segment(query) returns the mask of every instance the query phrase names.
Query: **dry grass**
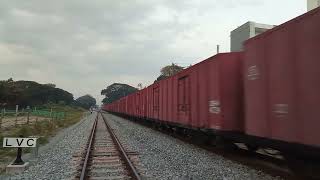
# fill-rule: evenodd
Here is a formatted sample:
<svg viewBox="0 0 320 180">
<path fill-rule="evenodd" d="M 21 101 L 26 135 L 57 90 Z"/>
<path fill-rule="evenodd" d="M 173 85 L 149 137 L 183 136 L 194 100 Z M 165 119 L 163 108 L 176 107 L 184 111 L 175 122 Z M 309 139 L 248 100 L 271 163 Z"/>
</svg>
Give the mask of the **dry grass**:
<svg viewBox="0 0 320 180">
<path fill-rule="evenodd" d="M 37 141 L 38 145 L 44 144 L 48 142 L 48 138 L 55 135 L 59 130 L 70 126 L 78 122 L 84 114 L 85 110 L 81 108 L 75 107 L 63 106 L 55 105 L 51 105 L 50 109 L 51 107 L 55 111 L 61 111 L 66 113 L 65 119 L 57 120 L 53 120 L 51 119 L 43 121 L 37 121 L 29 124 L 25 124 L 17 126 L 10 126 L 9 128 L 1 129 L 0 134 L 0 145 L 2 146 L 3 137 L 17 137 L 21 135 L 24 137 L 37 136 L 41 137 Z M 3 165 L 13 160 L 16 153 L 16 148 L 6 148 L 0 147 L 0 173 L 3 169 Z M 26 147 L 23 152 L 29 151 Z"/>
</svg>

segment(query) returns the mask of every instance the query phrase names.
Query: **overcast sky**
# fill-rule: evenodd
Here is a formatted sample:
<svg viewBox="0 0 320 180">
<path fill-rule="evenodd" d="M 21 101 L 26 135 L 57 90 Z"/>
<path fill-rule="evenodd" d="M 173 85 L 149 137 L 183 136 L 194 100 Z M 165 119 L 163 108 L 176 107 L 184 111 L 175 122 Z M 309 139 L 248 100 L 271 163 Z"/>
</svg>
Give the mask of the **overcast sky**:
<svg viewBox="0 0 320 180">
<path fill-rule="evenodd" d="M 139 82 L 146 86 L 150 84 L 158 77 L 160 68 L 173 62 L 183 66 L 195 63 L 215 54 L 217 43 L 221 46 L 221 51 L 228 52 L 230 48 L 229 38 L 231 30 L 250 20 L 256 22 L 277 25 L 304 13 L 306 9 L 306 0 L 168 0 L 85 0 L 57 0 L 53 1 L 41 0 L 0 0 L 0 79 L 7 79 L 11 77 L 15 80 L 31 80 L 43 83 L 52 83 L 74 94 L 75 98 L 85 94 L 92 94 L 99 102 L 103 97 L 99 95 L 102 89 L 114 82 L 126 83 L 136 87 Z"/>
</svg>

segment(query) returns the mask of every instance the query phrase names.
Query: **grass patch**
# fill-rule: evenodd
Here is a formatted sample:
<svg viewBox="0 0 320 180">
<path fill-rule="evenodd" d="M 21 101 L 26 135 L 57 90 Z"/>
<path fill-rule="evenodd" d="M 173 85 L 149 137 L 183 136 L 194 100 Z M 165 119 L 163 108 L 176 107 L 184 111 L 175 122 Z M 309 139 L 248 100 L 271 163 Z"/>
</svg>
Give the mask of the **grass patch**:
<svg viewBox="0 0 320 180">
<path fill-rule="evenodd" d="M 61 112 L 65 112 L 66 115 L 64 119 L 52 119 L 49 121 L 39 121 L 33 124 L 27 124 L 19 126 L 4 130 L 1 130 L 0 135 L 0 146 L 3 142 L 3 137 L 19 137 L 21 134 L 23 137 L 36 136 L 40 136 L 37 141 L 37 145 L 42 145 L 48 143 L 49 137 L 54 136 L 59 130 L 70 126 L 78 122 L 82 117 L 85 110 L 81 108 L 77 107 L 64 106 L 58 105 L 47 105 L 47 108 L 53 109 L 53 111 Z M 13 160 L 16 154 L 16 148 L 4 148 L 0 147 L 0 162 L 5 159 L 10 158 Z M 24 152 L 29 152 L 31 148 L 24 148 Z M 1 173 L 1 168 L 0 171 Z"/>
</svg>

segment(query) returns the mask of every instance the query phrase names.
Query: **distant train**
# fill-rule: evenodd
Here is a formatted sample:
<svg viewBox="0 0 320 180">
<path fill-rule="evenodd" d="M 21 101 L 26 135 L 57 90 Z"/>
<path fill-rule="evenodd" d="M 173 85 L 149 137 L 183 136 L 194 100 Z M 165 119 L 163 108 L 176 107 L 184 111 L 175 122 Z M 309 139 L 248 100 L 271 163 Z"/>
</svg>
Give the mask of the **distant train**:
<svg viewBox="0 0 320 180">
<path fill-rule="evenodd" d="M 320 7 L 246 41 L 243 52 L 225 53 L 218 54 L 180 72 L 173 76 L 155 83 L 146 88 L 122 98 L 114 103 L 104 105 L 103 109 L 107 111 L 187 130 L 190 129 L 199 131 L 234 142 L 245 143 L 250 151 L 259 148 L 270 148 L 278 150 L 284 154 L 288 154 L 298 157 L 305 157 L 320 158 Z"/>
</svg>

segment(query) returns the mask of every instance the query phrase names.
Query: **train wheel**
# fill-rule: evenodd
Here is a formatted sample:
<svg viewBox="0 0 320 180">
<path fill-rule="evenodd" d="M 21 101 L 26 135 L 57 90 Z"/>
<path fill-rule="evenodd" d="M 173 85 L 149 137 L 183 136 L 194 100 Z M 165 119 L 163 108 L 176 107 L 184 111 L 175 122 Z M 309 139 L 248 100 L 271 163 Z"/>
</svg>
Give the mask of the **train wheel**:
<svg viewBox="0 0 320 180">
<path fill-rule="evenodd" d="M 208 144 L 209 140 L 209 136 L 204 133 L 200 132 L 190 132 L 190 134 L 192 137 L 193 141 L 197 143 L 198 144 Z"/>
<path fill-rule="evenodd" d="M 218 136 L 217 136 L 216 140 L 216 144 L 218 148 L 220 147 L 225 149 L 228 150 L 237 150 L 239 147 L 232 141 L 222 137 Z"/>
<path fill-rule="evenodd" d="M 216 137 L 217 136 L 210 135 L 212 136 L 208 136 L 208 138 L 206 142 L 205 141 L 205 145 L 212 146 L 216 146 L 216 141 L 215 143 Z"/>
<path fill-rule="evenodd" d="M 250 152 L 256 152 L 258 150 L 258 146 L 250 144 L 245 144 L 247 148 Z"/>
<path fill-rule="evenodd" d="M 232 142 L 226 141 L 224 145 L 224 149 L 225 148 L 229 150 L 238 150 L 239 148 L 236 144 Z"/>
<path fill-rule="evenodd" d="M 316 179 L 320 179 L 320 166 L 319 162 L 317 162 L 310 160 L 300 159 L 296 157 L 293 155 L 284 155 L 284 157 L 287 162 L 289 168 L 292 172 L 298 176 L 299 176 L 304 179 L 312 179 L 310 180 Z"/>
</svg>

